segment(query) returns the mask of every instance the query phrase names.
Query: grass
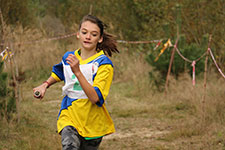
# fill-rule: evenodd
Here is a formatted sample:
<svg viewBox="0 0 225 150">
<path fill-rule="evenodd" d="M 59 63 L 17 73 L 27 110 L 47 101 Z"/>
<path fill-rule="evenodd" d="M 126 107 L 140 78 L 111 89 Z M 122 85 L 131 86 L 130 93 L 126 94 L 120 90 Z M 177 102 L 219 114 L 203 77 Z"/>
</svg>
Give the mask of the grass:
<svg viewBox="0 0 225 150">
<path fill-rule="evenodd" d="M 23 100 L 20 105 L 20 122 L 16 124 L 15 119 L 8 123 L 3 120 L 1 122 L 1 135 L 0 149 L 5 150 L 38 150 L 56 149 L 54 150 L 60 149 L 60 137 L 56 133 L 56 118 L 59 106 L 55 104 L 48 105 L 48 98 L 41 102 L 36 100 L 32 97 L 32 89 L 29 84 L 29 86 L 23 88 Z M 53 90 L 54 92 L 54 87 Z"/>
<path fill-rule="evenodd" d="M 224 121 L 223 109 L 224 107 L 222 90 L 216 90 L 218 85 L 222 87 L 225 86 L 218 81 L 208 88 L 205 105 L 206 112 L 204 112 L 205 118 L 203 118 L 203 112 L 201 112 L 197 98 L 202 96 L 201 90 L 197 90 L 194 98 L 189 88 L 176 89 L 176 91 L 164 95 L 164 93 L 149 93 L 144 96 L 136 93 L 136 83 L 130 81 L 124 82 L 118 81 L 113 83 L 107 101 L 107 107 L 114 121 L 117 131 L 116 133 L 105 137 L 100 147 L 100 150 L 157 150 L 175 150 L 182 149 L 186 150 L 193 149 L 202 149 L 206 150 L 217 149 L 225 149 L 224 143 L 225 129 L 223 125 Z M 46 94 L 46 97 L 41 101 L 35 100 L 32 96 L 32 88 L 38 83 L 26 83 L 22 85 L 23 100 L 21 102 L 21 119 L 19 123 L 13 121 L 9 123 L 1 121 L 0 125 L 1 129 L 0 139 L 0 150 L 7 150 L 54 150 L 61 149 L 60 137 L 56 132 L 56 119 L 60 106 L 61 94 L 60 89 L 63 84 L 60 83 L 51 87 Z M 177 80 L 176 87 L 184 87 L 179 84 Z M 181 92 L 184 94 L 179 94 Z"/>
<path fill-rule="evenodd" d="M 112 58 L 115 66 L 115 71 L 114 80 L 107 101 L 107 107 L 112 117 L 116 127 L 116 133 L 105 137 L 101 143 L 100 150 L 191 150 L 212 150 L 216 149 L 221 150 L 225 149 L 225 111 L 224 90 L 225 88 L 224 79 L 214 72 L 208 73 L 208 78 L 206 91 L 204 91 L 202 79 L 197 78 L 195 87 L 192 86 L 192 82 L 190 76 L 186 74 L 181 75 L 177 80 L 171 77 L 170 80 L 169 90 L 167 94 L 155 91 L 150 83 L 148 73 L 153 69 L 144 61 L 142 56 L 135 56 L 131 54 L 127 51 L 121 51 L 120 55 Z M 3 119 L 0 120 L 0 150 L 61 150 L 61 138 L 56 132 L 56 121 L 62 98 L 61 93 L 62 82 L 57 84 L 48 89 L 44 99 L 41 101 L 35 100 L 32 95 L 32 88 L 38 85 L 44 80 L 45 72 L 37 70 L 29 74 L 34 74 L 38 72 L 42 77 L 30 78 L 21 84 L 21 94 L 22 100 L 20 104 L 20 121 L 18 124 L 13 118 L 9 123 Z M 48 61 L 39 64 L 49 66 L 48 62 L 56 62 L 55 58 L 50 57 Z M 38 68 L 39 61 L 32 67 L 32 63 L 26 68 Z M 23 64 L 32 58 L 20 60 L 19 64 Z M 32 59 L 39 59 L 35 54 Z M 24 53 L 24 58 L 30 56 Z M 52 50 L 49 46 L 46 50 Z M 202 100 L 205 93 L 205 101 Z M 39 49 L 37 47 L 33 51 Z"/>
</svg>

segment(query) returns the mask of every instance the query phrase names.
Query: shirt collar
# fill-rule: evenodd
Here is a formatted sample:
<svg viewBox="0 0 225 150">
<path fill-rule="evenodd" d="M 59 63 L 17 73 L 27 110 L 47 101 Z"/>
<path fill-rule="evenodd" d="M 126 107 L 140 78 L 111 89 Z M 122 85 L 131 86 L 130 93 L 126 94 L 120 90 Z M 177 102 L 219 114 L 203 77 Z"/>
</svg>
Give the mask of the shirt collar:
<svg viewBox="0 0 225 150">
<path fill-rule="evenodd" d="M 79 53 L 80 53 L 80 49 L 77 49 L 74 53 L 76 57 L 77 57 L 80 62 L 81 66 L 82 64 L 86 64 L 92 61 L 101 55 L 105 54 L 104 53 L 104 51 L 102 50 L 97 53 L 94 55 L 84 60 L 82 59 Z"/>
</svg>

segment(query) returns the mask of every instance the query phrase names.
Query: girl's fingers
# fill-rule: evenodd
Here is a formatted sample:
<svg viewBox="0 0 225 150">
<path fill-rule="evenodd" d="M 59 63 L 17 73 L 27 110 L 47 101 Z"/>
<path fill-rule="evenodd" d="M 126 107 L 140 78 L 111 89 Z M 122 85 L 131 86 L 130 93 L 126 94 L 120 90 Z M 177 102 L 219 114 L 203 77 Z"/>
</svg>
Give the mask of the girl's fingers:
<svg viewBox="0 0 225 150">
<path fill-rule="evenodd" d="M 67 63 L 69 64 L 71 68 L 73 73 L 77 72 L 78 70 L 79 72 L 79 60 L 75 55 L 69 54 L 67 58 L 66 59 Z"/>
<path fill-rule="evenodd" d="M 65 59 L 70 62 L 74 62 L 76 60 L 71 56 L 69 56 Z"/>
<path fill-rule="evenodd" d="M 79 61 L 75 55 L 70 54 L 66 59 L 68 64 L 72 65 L 73 63 L 75 65 L 79 63 Z"/>
<path fill-rule="evenodd" d="M 71 58 L 73 60 L 78 60 L 76 56 L 72 54 L 69 54 L 68 58 Z"/>
</svg>

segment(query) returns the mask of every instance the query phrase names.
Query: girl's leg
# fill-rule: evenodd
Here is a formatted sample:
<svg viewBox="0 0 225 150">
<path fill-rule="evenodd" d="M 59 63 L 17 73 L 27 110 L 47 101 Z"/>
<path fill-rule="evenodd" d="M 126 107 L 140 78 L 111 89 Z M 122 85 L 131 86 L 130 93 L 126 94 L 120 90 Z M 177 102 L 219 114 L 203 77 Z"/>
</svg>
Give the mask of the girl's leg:
<svg viewBox="0 0 225 150">
<path fill-rule="evenodd" d="M 65 150 L 79 150 L 80 148 L 81 142 L 79 138 L 79 135 L 75 128 L 71 126 L 67 126 L 61 131 L 62 145 L 62 149 Z"/>
</svg>

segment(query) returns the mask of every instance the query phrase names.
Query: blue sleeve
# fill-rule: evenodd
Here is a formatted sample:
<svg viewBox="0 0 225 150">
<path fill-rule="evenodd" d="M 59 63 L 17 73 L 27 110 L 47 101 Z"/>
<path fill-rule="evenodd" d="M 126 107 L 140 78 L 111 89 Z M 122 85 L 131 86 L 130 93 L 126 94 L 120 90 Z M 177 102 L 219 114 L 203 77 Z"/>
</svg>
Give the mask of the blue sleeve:
<svg viewBox="0 0 225 150">
<path fill-rule="evenodd" d="M 69 55 L 70 54 L 74 54 L 74 51 L 70 51 L 66 52 L 62 58 L 62 60 L 65 65 L 69 65 L 66 60 L 66 59 Z"/>
<path fill-rule="evenodd" d="M 53 66 L 52 72 L 56 74 L 60 79 L 60 80 L 64 80 L 63 66 L 62 62 L 60 62 L 60 63 Z"/>
<path fill-rule="evenodd" d="M 113 64 L 111 60 L 106 56 L 105 57 L 101 57 L 98 61 L 100 66 L 101 65 L 110 64 L 113 68 Z"/>
<path fill-rule="evenodd" d="M 68 65 L 68 64 L 66 60 L 66 58 L 67 58 L 69 54 L 74 54 L 74 51 L 69 51 L 67 52 L 66 52 L 62 58 L 62 62 L 61 62 L 58 64 L 54 65 L 52 71 L 60 80 L 64 80 L 63 63 L 66 65 Z"/>
<path fill-rule="evenodd" d="M 104 101 L 103 95 L 102 94 L 99 88 L 98 87 L 94 87 L 95 90 L 99 98 L 99 102 L 95 103 L 100 107 L 103 105 Z"/>
</svg>

